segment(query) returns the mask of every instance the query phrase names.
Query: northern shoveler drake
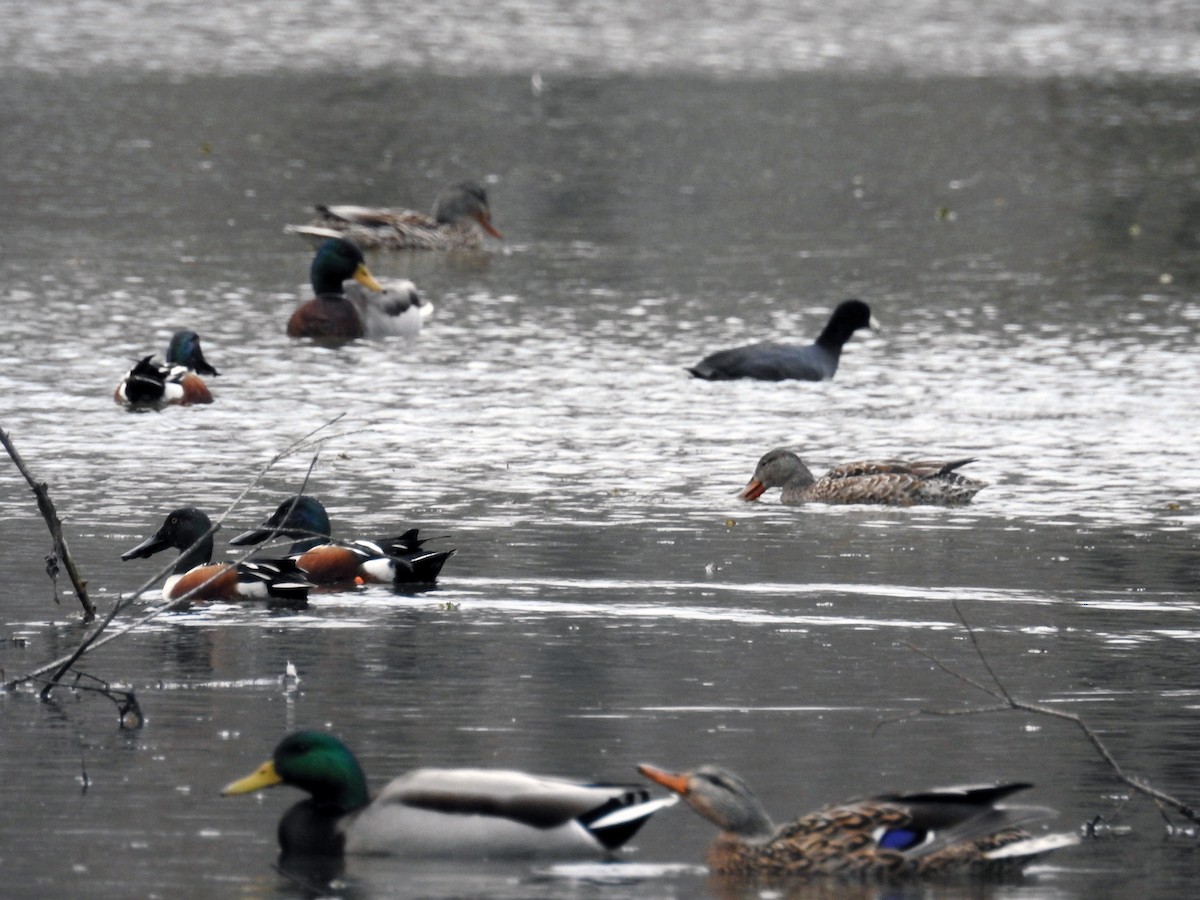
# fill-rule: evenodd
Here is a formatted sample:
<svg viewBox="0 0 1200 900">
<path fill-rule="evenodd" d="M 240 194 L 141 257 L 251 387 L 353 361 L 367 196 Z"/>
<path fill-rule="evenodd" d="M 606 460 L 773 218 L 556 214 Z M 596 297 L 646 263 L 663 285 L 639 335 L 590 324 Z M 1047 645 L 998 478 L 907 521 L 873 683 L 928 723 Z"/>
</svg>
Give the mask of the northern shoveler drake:
<svg viewBox="0 0 1200 900">
<path fill-rule="evenodd" d="M 955 470 L 975 461 L 972 457 L 951 461 L 915 460 L 867 460 L 837 465 L 817 480 L 796 453 L 786 448 L 776 448 L 762 456 L 751 479 L 738 497 L 753 502 L 769 488 L 782 487 L 781 503 L 792 505 L 813 501 L 834 504 L 873 504 L 898 506 L 929 505 L 956 506 L 966 504 L 989 483 L 959 475 Z"/>
<path fill-rule="evenodd" d="M 289 337 L 318 339 L 339 342 L 367 337 L 367 321 L 358 304 L 350 299 L 345 292 L 343 282 L 353 280 L 373 292 L 382 293 L 383 288 L 368 269 L 361 251 L 354 243 L 342 238 L 331 238 L 323 242 L 317 249 L 310 268 L 310 278 L 314 296 L 294 310 L 287 324 L 286 332 Z"/>
<path fill-rule="evenodd" d="M 631 838 L 653 813 L 678 799 L 673 796 L 656 799 L 639 786 L 592 784 L 507 770 L 421 768 L 393 780 L 371 801 L 362 767 L 342 740 L 324 732 L 300 731 L 285 737 L 274 750 L 272 758 L 251 774 L 228 785 L 221 794 L 237 796 L 280 784 L 292 785 L 312 795 L 289 809 L 279 823 L 278 835 L 283 857 L 376 854 L 502 858 L 541 856 L 597 857 L 614 851 Z"/>
<path fill-rule="evenodd" d="M 167 405 L 209 404 L 214 400 L 201 375 L 219 376 L 219 372 L 205 360 L 197 332 L 182 329 L 171 336 L 164 363 L 157 363 L 152 355 L 144 357 L 127 373 L 114 391 L 114 399 L 117 403 L 133 408 L 160 408 Z"/>
<path fill-rule="evenodd" d="M 838 304 L 817 340 L 811 345 L 797 345 L 774 342 L 763 342 L 712 353 L 688 370 L 695 377 L 707 380 L 729 380 L 746 378 L 769 381 L 794 380 L 818 381 L 832 379 L 837 370 L 842 348 L 856 330 L 863 328 L 878 330 L 879 325 L 867 304 L 858 299 L 848 299 Z"/>
<path fill-rule="evenodd" d="M 456 551 L 452 549 L 436 551 L 425 550 L 417 528 L 399 535 L 372 540 L 357 540 L 336 543 L 331 540 L 331 524 L 326 510 L 316 498 L 306 495 L 296 495 L 282 502 L 260 527 L 238 535 L 229 542 L 236 546 L 261 543 L 277 535 L 294 539 L 289 555 L 309 580 L 320 585 L 377 583 L 406 584 L 427 584 L 435 582 L 444 564 Z"/>
<path fill-rule="evenodd" d="M 959 874 L 989 875 L 1014 874 L 1042 854 L 1079 842 L 1075 834 L 1055 834 L 1033 837 L 1019 825 L 1054 815 L 1046 808 L 997 806 L 997 801 L 1032 785 L 1021 783 L 943 788 L 904 794 L 888 794 L 829 806 L 778 827 L 739 775 L 711 764 L 679 775 L 643 763 L 638 770 L 650 780 L 680 795 L 698 813 L 723 831 L 707 851 L 707 863 L 714 874 L 777 877 L 841 876 L 846 878 L 887 880 Z"/>
<path fill-rule="evenodd" d="M 288 225 L 286 231 L 312 237 L 323 237 L 330 228 L 366 249 L 387 249 L 474 250 L 481 246 L 483 232 L 499 240 L 504 236 L 492 225 L 486 190 L 471 180 L 448 186 L 437 196 L 431 215 L 405 209 L 343 205 L 315 207 L 317 216 L 309 226 Z"/>
<path fill-rule="evenodd" d="M 169 513 L 156 533 L 122 555 L 121 560 L 145 558 L 172 547 L 181 551 L 173 572 L 165 581 L 162 591 L 163 600 L 176 600 L 195 590 L 186 602 L 192 603 L 216 599 L 239 600 L 269 600 L 303 608 L 311 585 L 290 559 L 265 559 L 233 563 L 212 563 L 214 528 L 208 516 L 199 509 L 184 506 Z"/>
</svg>

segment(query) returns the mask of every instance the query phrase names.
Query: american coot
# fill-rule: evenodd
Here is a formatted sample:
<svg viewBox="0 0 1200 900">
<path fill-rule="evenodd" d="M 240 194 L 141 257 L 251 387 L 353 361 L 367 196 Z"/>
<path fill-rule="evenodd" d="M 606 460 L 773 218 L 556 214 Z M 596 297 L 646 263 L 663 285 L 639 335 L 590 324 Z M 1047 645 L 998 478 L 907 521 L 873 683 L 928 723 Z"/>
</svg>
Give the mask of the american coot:
<svg viewBox="0 0 1200 900">
<path fill-rule="evenodd" d="M 1017 783 L 932 789 L 908 794 L 890 794 L 829 806 L 777 828 L 740 776 L 716 766 L 704 766 L 690 773 L 674 774 L 643 764 L 638 770 L 650 780 L 680 794 L 696 812 L 723 830 L 706 852 L 709 869 L 717 874 L 772 876 L 840 876 L 888 880 L 955 874 L 992 875 L 1016 873 L 1043 853 L 1078 843 L 1078 836 L 1066 832 L 1033 837 L 1018 825 L 1054 815 L 1046 808 L 996 806 L 998 800 L 1032 785 Z"/>
<path fill-rule="evenodd" d="M 952 461 L 914 460 L 872 460 L 847 463 L 834 467 L 817 480 L 796 453 L 786 448 L 776 448 L 762 456 L 750 481 L 739 495 L 743 500 L 755 500 L 769 488 L 782 487 L 781 503 L 800 504 L 811 501 L 839 504 L 922 505 L 956 506 L 968 503 L 988 483 L 958 475 L 955 470 L 975 460 L 970 458 Z"/>
<path fill-rule="evenodd" d="M 863 328 L 878 329 L 879 325 L 872 315 L 869 306 L 861 300 L 847 298 L 836 307 L 823 331 L 812 345 L 797 345 L 774 342 L 763 342 L 712 353 L 694 366 L 687 369 L 693 376 L 708 380 L 728 380 L 746 378 L 773 381 L 790 379 L 816 381 L 832 379 L 836 373 L 842 348 L 856 330 Z"/>
</svg>

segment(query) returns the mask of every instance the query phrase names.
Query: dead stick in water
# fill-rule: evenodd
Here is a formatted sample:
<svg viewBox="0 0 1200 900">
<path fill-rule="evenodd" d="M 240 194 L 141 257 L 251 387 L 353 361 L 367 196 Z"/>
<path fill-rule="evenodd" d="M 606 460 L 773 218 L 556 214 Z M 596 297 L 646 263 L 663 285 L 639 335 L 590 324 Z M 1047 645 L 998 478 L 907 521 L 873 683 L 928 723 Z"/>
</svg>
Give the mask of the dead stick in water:
<svg viewBox="0 0 1200 900">
<path fill-rule="evenodd" d="M 910 648 L 952 676 L 996 699 L 998 704 L 968 709 L 922 709 L 902 717 L 881 722 L 880 726 L 921 715 L 940 716 L 970 715 L 1010 710 L 1018 710 L 1063 720 L 1075 724 L 1120 781 L 1137 792 L 1148 797 L 1158 806 L 1160 813 L 1166 808 L 1172 809 L 1193 824 L 1200 825 L 1200 813 L 1191 805 L 1154 787 L 1139 777 L 1128 774 L 1096 733 L 1080 716 L 1019 700 L 1011 695 L 1001 681 L 983 652 L 976 633 L 960 609 L 956 601 L 953 605 L 956 614 L 971 640 L 973 648 L 995 685 L 993 689 L 955 670 L 930 654 L 910 644 Z"/>
<path fill-rule="evenodd" d="M 95 619 L 96 610 L 87 593 L 86 583 L 81 577 L 67 546 L 62 530 L 62 525 L 54 505 L 49 496 L 47 484 L 39 482 L 34 478 L 5 431 L 0 428 L 0 440 L 20 472 L 27 482 L 35 495 L 39 509 L 50 531 L 54 544 L 56 554 L 63 564 L 83 608 L 85 622 L 90 622 Z"/>
</svg>

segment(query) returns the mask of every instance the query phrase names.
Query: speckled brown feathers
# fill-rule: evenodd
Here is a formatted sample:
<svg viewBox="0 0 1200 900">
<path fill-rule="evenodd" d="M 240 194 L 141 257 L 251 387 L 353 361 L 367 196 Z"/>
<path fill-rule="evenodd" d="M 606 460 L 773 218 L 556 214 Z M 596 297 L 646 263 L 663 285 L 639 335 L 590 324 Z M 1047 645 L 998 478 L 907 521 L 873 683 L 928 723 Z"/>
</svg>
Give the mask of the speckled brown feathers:
<svg viewBox="0 0 1200 900">
<path fill-rule="evenodd" d="M 1070 833 L 1032 837 L 1018 826 L 1053 814 L 1045 808 L 998 805 L 1003 798 L 1031 786 L 1026 783 L 965 786 L 881 796 L 828 806 L 777 827 L 742 778 L 720 766 L 706 765 L 678 775 L 644 763 L 637 768 L 644 777 L 680 795 L 694 811 L 722 830 L 707 852 L 707 864 L 714 875 L 773 879 L 825 876 L 859 880 L 894 880 L 943 875 L 996 875 L 1016 872 L 1041 854 L 1078 842 Z"/>
<path fill-rule="evenodd" d="M 800 877 L 830 876 L 857 879 L 888 880 L 956 874 L 998 872 L 1017 867 L 1014 861 L 986 859 L 986 852 L 1029 838 L 1028 833 L 1019 828 L 1006 829 L 974 840 L 955 844 L 921 858 L 878 846 L 875 836 L 879 831 L 907 827 L 913 821 L 908 809 L 886 803 L 863 801 L 850 805 L 835 805 L 806 815 L 780 828 L 773 839 L 763 844 L 750 844 L 725 831 L 709 847 L 705 858 L 711 871 L 717 874 Z"/>
<path fill-rule="evenodd" d="M 467 181 L 449 186 L 439 194 L 431 215 L 412 210 L 340 205 L 316 207 L 316 215 L 311 226 L 289 226 L 288 231 L 318 237 L 332 229 L 363 248 L 391 250 L 474 250 L 481 246 L 484 233 L 500 240 L 503 234 L 492 225 L 486 190 L 474 182 Z"/>
<path fill-rule="evenodd" d="M 967 503 L 988 483 L 959 475 L 956 470 L 974 461 L 970 458 L 951 461 L 917 460 L 865 460 L 835 466 L 818 480 L 797 454 L 786 448 L 775 448 L 761 458 L 751 479 L 739 496 L 747 501 L 757 499 L 770 487 L 782 488 L 781 502 L 788 504 L 819 502 L 834 504 L 870 504 L 900 506 L 925 505 L 959 506 Z"/>
</svg>

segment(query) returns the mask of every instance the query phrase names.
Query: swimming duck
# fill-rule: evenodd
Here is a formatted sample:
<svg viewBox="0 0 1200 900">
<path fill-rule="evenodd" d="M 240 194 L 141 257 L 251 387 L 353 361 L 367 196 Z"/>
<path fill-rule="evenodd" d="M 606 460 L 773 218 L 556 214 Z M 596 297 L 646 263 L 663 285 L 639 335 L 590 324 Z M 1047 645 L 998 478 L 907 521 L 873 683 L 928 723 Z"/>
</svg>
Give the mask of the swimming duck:
<svg viewBox="0 0 1200 900">
<path fill-rule="evenodd" d="M 280 784 L 290 784 L 312 795 L 291 807 L 279 822 L 278 837 L 283 857 L 358 854 L 479 857 L 600 856 L 616 850 L 633 836 L 654 812 L 675 802 L 676 796 L 655 799 L 638 786 L 592 784 L 507 770 L 421 768 L 390 781 L 372 801 L 364 773 L 351 751 L 337 738 L 324 732 L 300 731 L 286 737 L 276 746 L 271 759 L 251 774 L 226 786 L 224 796 L 243 794 Z"/>
<path fill-rule="evenodd" d="M 796 453 L 786 448 L 775 448 L 761 457 L 751 479 L 739 495 L 742 500 L 754 501 L 769 488 L 782 487 L 781 503 L 792 505 L 813 501 L 835 504 L 874 504 L 900 506 L 925 505 L 957 506 L 968 504 L 976 493 L 989 485 L 985 482 L 959 475 L 955 470 L 976 460 L 971 458 L 949 461 L 866 460 L 838 465 L 817 480 Z"/>
<path fill-rule="evenodd" d="M 797 345 L 774 342 L 765 342 L 719 351 L 707 356 L 696 365 L 687 369 L 695 377 L 707 380 L 728 380 L 746 378 L 771 381 L 796 380 L 818 381 L 832 379 L 837 370 L 842 348 L 856 330 L 863 328 L 878 330 L 879 326 L 866 303 L 855 298 L 843 301 L 836 307 L 823 331 L 812 345 Z"/>
<path fill-rule="evenodd" d="M 316 251 L 310 269 L 310 276 L 314 297 L 296 308 L 289 319 L 286 331 L 289 337 L 304 337 L 339 342 L 370 336 L 381 336 L 378 317 L 393 317 L 408 314 L 411 304 L 393 298 L 388 308 L 378 307 L 369 315 L 365 308 L 374 304 L 368 295 L 358 293 L 348 297 L 343 282 L 354 280 L 372 292 L 381 293 L 385 290 L 368 270 L 360 248 L 344 238 L 331 238 L 323 242 Z M 368 324 L 377 330 L 374 334 L 368 331 Z"/>
<path fill-rule="evenodd" d="M 181 551 L 173 572 L 164 582 L 162 596 L 164 600 L 175 600 L 196 589 L 187 601 L 192 603 L 215 599 L 276 601 L 291 606 L 304 607 L 311 586 L 291 559 L 244 561 L 232 564 L 211 562 L 213 547 L 213 527 L 208 515 L 194 507 L 183 507 L 170 512 L 156 533 L 122 555 L 121 560 L 147 557 L 173 546 Z"/>
<path fill-rule="evenodd" d="M 779 827 L 774 822 L 740 776 L 712 764 L 677 775 L 643 763 L 637 769 L 648 779 L 679 794 L 699 814 L 723 830 L 706 853 L 710 871 L 725 875 L 790 877 L 831 876 L 884 880 L 955 874 L 993 875 L 1016 873 L 1039 855 L 1079 842 L 1074 834 L 1053 834 L 1033 838 L 1018 825 L 1054 815 L 1046 808 L 996 806 L 1002 798 L 1032 786 L 1026 783 L 940 788 L 906 794 L 889 794 L 828 806 Z"/>
<path fill-rule="evenodd" d="M 400 535 L 371 540 L 359 540 L 335 543 L 331 541 L 331 524 L 326 510 L 316 498 L 306 495 L 296 495 L 282 502 L 260 527 L 235 536 L 229 543 L 238 546 L 261 543 L 277 535 L 294 539 L 288 555 L 311 582 L 322 585 L 376 583 L 409 584 L 427 584 L 435 582 L 444 564 L 457 550 L 430 551 L 423 549 L 424 539 L 420 539 L 418 529 L 411 529 Z"/>
<path fill-rule="evenodd" d="M 150 355 L 139 360 L 118 385 L 114 392 L 114 400 L 118 403 L 133 408 L 160 408 L 167 405 L 209 404 L 214 400 L 201 375 L 218 376 L 219 372 L 205 360 L 197 332 L 182 329 L 172 335 L 165 356 L 165 364 L 160 364 Z"/>
<path fill-rule="evenodd" d="M 502 234 L 492 225 L 486 190 L 471 180 L 448 186 L 437 196 L 431 216 L 414 210 L 344 205 L 314 207 L 318 215 L 310 226 L 286 226 L 286 231 L 319 238 L 332 229 L 367 249 L 389 249 L 474 250 L 482 244 L 482 232 L 501 240 Z"/>
</svg>

